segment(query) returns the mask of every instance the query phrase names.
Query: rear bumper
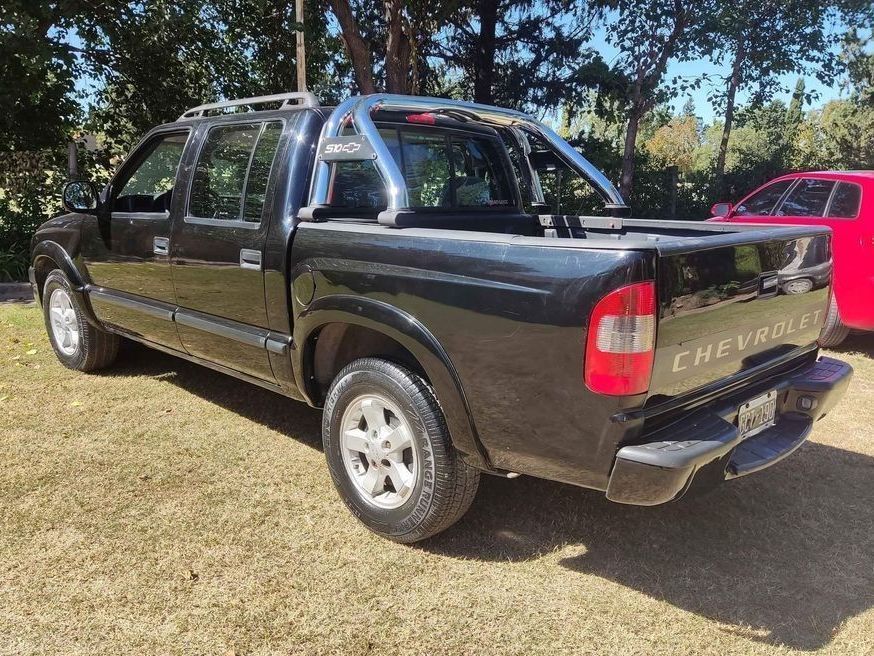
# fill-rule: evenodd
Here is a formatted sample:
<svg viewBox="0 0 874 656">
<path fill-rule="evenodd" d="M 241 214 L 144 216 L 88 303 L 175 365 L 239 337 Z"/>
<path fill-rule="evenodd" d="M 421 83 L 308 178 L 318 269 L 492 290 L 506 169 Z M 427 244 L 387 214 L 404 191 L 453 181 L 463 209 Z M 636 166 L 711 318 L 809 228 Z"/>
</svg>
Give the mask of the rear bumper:
<svg viewBox="0 0 874 656">
<path fill-rule="evenodd" d="M 765 468 L 781 460 L 797 449 L 807 438 L 814 422 L 827 414 L 844 393 L 852 376 L 852 368 L 847 364 L 831 358 L 823 357 L 809 367 L 769 387 L 778 391 L 777 422 L 772 428 L 741 441 L 736 423 L 737 407 L 746 399 L 733 397 L 727 400 L 721 400 L 649 435 L 645 443 L 623 447 L 618 451 L 606 491 L 608 499 L 621 503 L 640 505 L 657 505 L 677 499 L 689 489 L 694 480 L 708 486 L 723 480 L 746 475 Z"/>
</svg>

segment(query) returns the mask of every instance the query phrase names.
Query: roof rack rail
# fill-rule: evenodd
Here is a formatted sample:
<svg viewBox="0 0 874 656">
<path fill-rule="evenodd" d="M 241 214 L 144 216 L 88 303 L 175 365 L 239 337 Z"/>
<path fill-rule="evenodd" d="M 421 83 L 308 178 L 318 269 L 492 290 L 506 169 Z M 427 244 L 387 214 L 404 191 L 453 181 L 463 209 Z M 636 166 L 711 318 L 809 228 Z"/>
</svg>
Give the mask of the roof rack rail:
<svg viewBox="0 0 874 656">
<path fill-rule="evenodd" d="M 189 109 L 176 120 L 180 121 L 204 117 L 212 110 L 223 110 L 236 107 L 251 107 L 257 105 L 280 102 L 279 110 L 292 106 L 309 107 L 319 107 L 319 102 L 315 95 L 309 92 L 290 92 L 279 94 L 269 95 L 245 98 L 205 104 Z"/>
</svg>

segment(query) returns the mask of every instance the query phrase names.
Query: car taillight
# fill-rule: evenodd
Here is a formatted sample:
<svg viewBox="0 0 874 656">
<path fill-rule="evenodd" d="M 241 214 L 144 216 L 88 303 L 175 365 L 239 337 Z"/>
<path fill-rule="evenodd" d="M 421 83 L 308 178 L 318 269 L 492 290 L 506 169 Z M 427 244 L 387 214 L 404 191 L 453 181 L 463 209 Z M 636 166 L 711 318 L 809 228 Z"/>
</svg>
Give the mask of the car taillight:
<svg viewBox="0 0 874 656">
<path fill-rule="evenodd" d="M 649 388 L 655 349 L 656 312 L 655 282 L 648 281 L 622 287 L 604 296 L 593 309 L 589 324 L 584 364 L 584 380 L 588 388 L 595 392 L 608 395 L 631 395 L 645 392 Z"/>
</svg>

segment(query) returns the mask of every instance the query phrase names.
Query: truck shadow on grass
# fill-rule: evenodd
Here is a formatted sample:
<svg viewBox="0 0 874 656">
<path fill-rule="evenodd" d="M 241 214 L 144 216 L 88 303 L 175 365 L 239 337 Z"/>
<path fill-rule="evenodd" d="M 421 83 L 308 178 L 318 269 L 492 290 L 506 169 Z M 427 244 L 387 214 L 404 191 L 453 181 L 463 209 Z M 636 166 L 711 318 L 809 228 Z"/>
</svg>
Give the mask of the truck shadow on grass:
<svg viewBox="0 0 874 656">
<path fill-rule="evenodd" d="M 533 559 L 558 549 L 579 553 L 561 558 L 560 564 L 571 571 L 601 577 L 696 614 L 733 626 L 722 629 L 758 642 L 812 651 L 831 642 L 843 622 L 874 606 L 874 458 L 815 443 L 807 443 L 793 457 L 770 470 L 723 485 L 710 494 L 655 508 L 640 508 L 611 504 L 600 493 L 530 478 L 509 480 L 485 477 L 473 508 L 456 527 L 424 544 L 422 548 L 447 555 L 499 561 Z"/>
<path fill-rule="evenodd" d="M 870 333 L 856 334 L 852 334 L 841 344 L 831 350 L 838 354 L 845 353 L 858 353 L 874 360 L 874 334 Z"/>
<path fill-rule="evenodd" d="M 123 344 L 117 365 L 100 372 L 100 376 L 143 376 L 159 378 L 175 385 L 207 401 L 321 451 L 321 411 L 252 384 L 247 383 L 197 364 L 154 350 L 127 340 Z"/>
<path fill-rule="evenodd" d="M 498 562 L 535 560 L 562 549 L 560 564 L 570 572 L 599 577 L 724 624 L 723 630 L 760 642 L 811 651 L 829 644 L 843 623 L 874 606 L 874 457 L 811 442 L 785 461 L 762 473 L 723 485 L 710 494 L 651 509 L 612 504 L 599 492 L 527 477 L 511 480 L 484 475 L 476 501 L 466 516 L 448 531 L 414 547 L 448 556 Z M 128 343 L 118 365 L 103 375 L 160 377 L 190 393 L 320 450 L 321 412 L 188 362 Z"/>
</svg>

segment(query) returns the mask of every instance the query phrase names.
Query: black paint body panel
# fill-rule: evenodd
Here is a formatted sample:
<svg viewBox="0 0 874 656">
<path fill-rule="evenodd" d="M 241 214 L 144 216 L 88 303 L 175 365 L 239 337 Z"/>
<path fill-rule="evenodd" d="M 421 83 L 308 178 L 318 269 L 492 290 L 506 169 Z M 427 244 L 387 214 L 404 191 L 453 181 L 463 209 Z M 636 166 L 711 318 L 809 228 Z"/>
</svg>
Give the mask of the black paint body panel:
<svg viewBox="0 0 874 656">
<path fill-rule="evenodd" d="M 437 393 L 455 444 L 469 463 L 484 469 L 519 472 L 606 490 L 618 451 L 728 393 L 788 371 L 816 356 L 814 323 L 756 349 L 719 357 L 695 379 L 672 369 L 688 364 L 691 347 L 722 353 L 720 343 L 758 326 L 756 317 L 826 306 L 830 258 L 828 230 L 622 220 L 614 226 L 591 229 L 567 220 L 551 238 L 536 217 L 517 213 L 499 231 L 479 232 L 431 217 L 434 227 L 393 228 L 356 218 L 300 223 L 297 217 L 308 191 L 324 108 L 258 113 L 257 120 L 284 119 L 285 127 L 262 221 L 252 226 L 217 225 L 185 220 L 185 204 L 200 143 L 210 125 L 254 120 L 233 115 L 192 120 L 157 128 L 155 132 L 191 128 L 169 215 L 117 221 L 104 213 L 67 215 L 44 224 L 34 241 L 34 262 L 53 262 L 65 270 L 95 314 L 92 320 L 118 332 L 317 406 L 322 400 L 313 376 L 315 339 L 327 324 L 342 323 L 371 329 L 400 344 L 418 363 Z M 629 397 L 609 397 L 589 392 L 582 379 L 589 316 L 597 300 L 622 285 L 655 279 L 659 296 L 656 361 L 651 392 Z M 759 289 L 762 281 L 795 279 L 806 266 L 817 271 L 817 285 L 802 297 Z M 240 267 L 240 249 L 258 250 L 262 259 L 261 271 Z M 152 239 L 159 235 L 169 237 L 169 257 L 152 253 Z M 494 212 L 480 230 L 498 221 Z"/>
</svg>

